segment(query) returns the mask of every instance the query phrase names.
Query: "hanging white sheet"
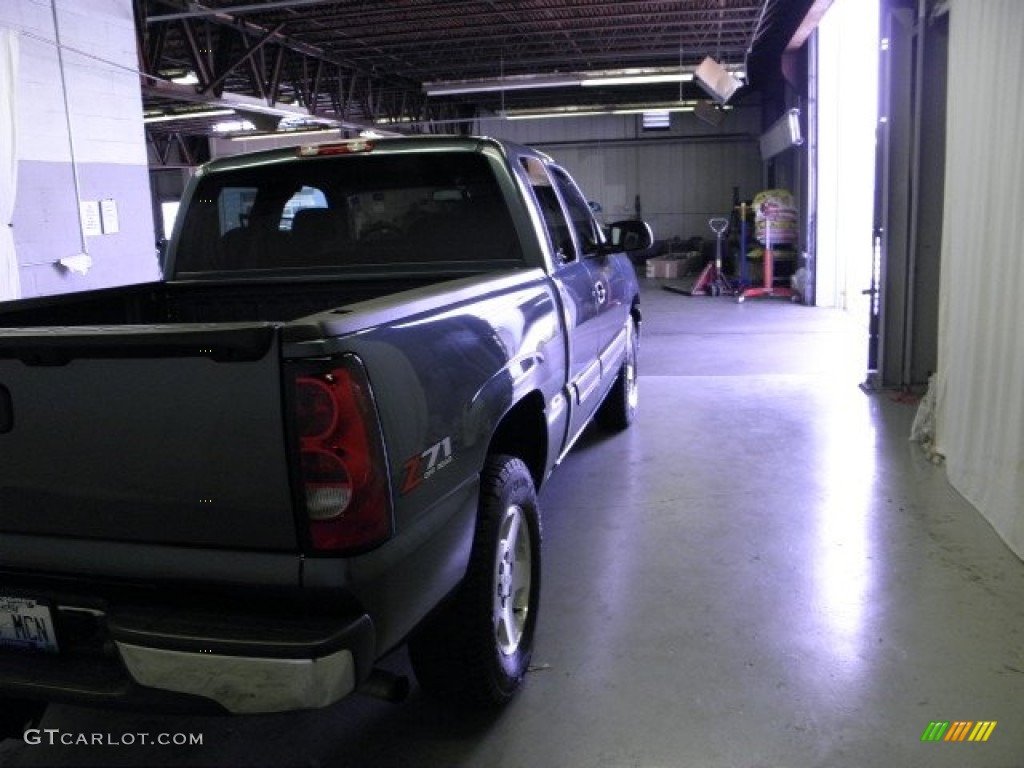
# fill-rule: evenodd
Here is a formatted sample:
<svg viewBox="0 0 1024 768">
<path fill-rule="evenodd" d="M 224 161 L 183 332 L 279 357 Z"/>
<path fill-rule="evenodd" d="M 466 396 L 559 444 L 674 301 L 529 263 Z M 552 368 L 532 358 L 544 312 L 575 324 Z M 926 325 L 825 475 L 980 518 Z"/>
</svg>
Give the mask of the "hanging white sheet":
<svg viewBox="0 0 1024 768">
<path fill-rule="evenodd" d="M 939 333 L 939 374 L 936 399 L 937 448 L 946 457 L 948 476 L 953 486 L 979 510 L 1018 555 L 1024 559 L 1024 321 L 1024 143 L 1019 139 L 1024 120 L 1024 93 L 1017 80 L 1024 67 L 1024 4 L 1019 0 L 952 0 L 950 11 L 947 147 Z"/>
<path fill-rule="evenodd" d="M 17 257 L 12 230 L 10 224 L 13 216 L 17 187 L 18 160 L 16 135 L 17 131 L 17 90 L 19 47 L 19 36 L 12 30 L 0 29 L 0 301 L 19 298 L 21 293 Z"/>
</svg>

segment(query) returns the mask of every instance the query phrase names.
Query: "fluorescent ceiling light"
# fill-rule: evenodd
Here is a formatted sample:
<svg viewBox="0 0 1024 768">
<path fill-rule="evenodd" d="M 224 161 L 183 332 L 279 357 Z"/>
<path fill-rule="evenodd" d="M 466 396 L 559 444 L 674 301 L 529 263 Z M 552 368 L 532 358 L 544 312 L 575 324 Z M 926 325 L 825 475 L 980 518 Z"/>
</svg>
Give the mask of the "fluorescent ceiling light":
<svg viewBox="0 0 1024 768">
<path fill-rule="evenodd" d="M 510 113 L 506 113 L 502 115 L 505 119 L 512 120 L 527 120 L 568 117 L 599 116 L 609 114 L 609 112 L 602 110 L 581 110 L 557 112 L 558 111 L 542 111 L 538 110 L 533 112 Z"/>
<path fill-rule="evenodd" d="M 535 75 L 521 75 L 492 79 L 445 81 L 423 83 L 423 92 L 430 96 L 440 96 L 502 91 L 536 89 L 555 87 L 573 87 L 581 85 L 581 77 L 576 75 L 557 76 Z"/>
<path fill-rule="evenodd" d="M 185 74 L 181 76 L 171 78 L 171 82 L 180 85 L 195 85 L 199 84 L 199 79 L 196 73 L 190 70 Z"/>
<path fill-rule="evenodd" d="M 254 124 L 248 120 L 241 119 L 220 122 L 212 126 L 212 130 L 217 133 L 224 133 L 238 131 L 251 131 L 255 129 Z"/>
<path fill-rule="evenodd" d="M 610 114 L 622 115 L 625 114 L 642 114 L 657 111 L 668 113 L 673 112 L 692 112 L 696 107 L 696 102 L 691 101 L 681 102 L 675 106 L 671 107 L 660 107 L 653 109 L 649 106 L 643 106 L 616 108 L 610 110 Z"/>
<path fill-rule="evenodd" d="M 148 124 L 152 123 L 176 121 L 195 119 L 201 119 L 235 114 L 234 109 L 219 109 L 195 111 L 164 114 L 144 117 L 144 123 Z"/>
<path fill-rule="evenodd" d="M 337 138 L 339 134 L 338 129 L 326 128 L 319 129 L 289 130 L 273 132 L 252 134 L 241 133 L 228 137 L 233 141 L 252 141 L 259 140 L 280 139 L 292 137 L 317 135 L 332 138 Z"/>
<path fill-rule="evenodd" d="M 524 120 L 569 117 L 640 114 L 653 111 L 674 112 L 691 112 L 695 110 L 699 102 L 695 101 L 668 102 L 614 106 L 574 107 L 556 107 L 545 109 L 534 109 L 506 110 L 498 116 L 510 120 Z"/>
<path fill-rule="evenodd" d="M 560 87 L 591 87 L 689 82 L 694 79 L 695 66 L 676 67 L 639 68 L 567 73 L 552 75 L 518 75 L 487 79 L 427 82 L 422 85 L 423 92 L 430 96 L 441 96 Z M 728 69 L 736 76 L 744 77 L 742 67 Z"/>
<path fill-rule="evenodd" d="M 692 81 L 694 76 L 692 72 L 676 72 L 661 74 L 638 74 L 630 75 L 626 74 L 614 76 L 601 76 L 589 77 L 581 81 L 581 86 L 605 86 L 628 85 L 638 85 Z"/>
</svg>

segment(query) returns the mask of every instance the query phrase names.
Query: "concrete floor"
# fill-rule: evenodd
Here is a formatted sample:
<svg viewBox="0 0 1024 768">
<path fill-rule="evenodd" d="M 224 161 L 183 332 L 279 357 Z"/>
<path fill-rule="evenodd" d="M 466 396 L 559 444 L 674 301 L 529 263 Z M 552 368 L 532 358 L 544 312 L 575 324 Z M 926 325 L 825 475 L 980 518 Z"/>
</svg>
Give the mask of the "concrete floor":
<svg viewBox="0 0 1024 768">
<path fill-rule="evenodd" d="M 322 712 L 240 719 L 139 716 L 52 706 L 42 726 L 68 734 L 106 734 L 122 743 L 135 734 L 201 734 L 202 747 L 0 745 L 2 765 L 113 765 L 381 766 L 805 768 L 942 767 L 1007 768 L 1024 766 L 1024 566 L 907 438 L 916 407 L 888 393 L 865 395 L 857 386 L 864 377 L 864 332 L 842 313 L 771 300 L 735 301 L 672 295 L 651 280 L 645 287 L 646 322 L 641 352 L 641 413 L 633 430 L 611 437 L 589 432 L 544 489 L 545 581 L 533 672 L 520 696 L 498 716 L 459 714 L 439 708 L 416 689 L 403 706 L 354 697 Z M 998 721 L 986 743 L 921 743 L 927 725 L 937 721 Z M 401 651 L 388 661 L 395 671 L 408 668 Z"/>
</svg>

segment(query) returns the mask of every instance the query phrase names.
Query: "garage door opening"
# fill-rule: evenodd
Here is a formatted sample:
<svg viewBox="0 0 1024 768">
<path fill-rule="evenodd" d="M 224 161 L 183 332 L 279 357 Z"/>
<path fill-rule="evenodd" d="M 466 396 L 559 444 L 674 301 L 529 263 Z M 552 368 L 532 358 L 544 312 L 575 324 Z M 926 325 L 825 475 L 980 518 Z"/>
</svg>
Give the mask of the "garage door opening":
<svg viewBox="0 0 1024 768">
<path fill-rule="evenodd" d="M 815 169 L 817 190 L 817 272 L 816 305 L 843 309 L 866 327 L 868 323 L 872 296 L 867 292 L 872 285 L 876 131 L 878 114 L 879 0 L 836 0 L 820 23 L 817 36 L 817 160 Z"/>
</svg>

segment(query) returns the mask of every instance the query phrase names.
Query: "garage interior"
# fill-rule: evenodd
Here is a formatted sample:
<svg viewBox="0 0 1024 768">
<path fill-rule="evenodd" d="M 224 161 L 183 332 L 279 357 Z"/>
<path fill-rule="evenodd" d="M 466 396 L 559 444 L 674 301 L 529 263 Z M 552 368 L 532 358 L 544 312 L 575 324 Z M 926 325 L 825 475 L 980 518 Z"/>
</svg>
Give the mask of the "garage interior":
<svg viewBox="0 0 1024 768">
<path fill-rule="evenodd" d="M 200 732 L 205 743 L 191 748 L 0 745 L 0 762 L 11 765 L 648 766 L 1024 766 L 1018 711 L 1024 663 L 1024 357 L 1015 293 L 1024 278 L 1018 252 L 1024 154 L 1016 135 L 1023 96 L 996 76 L 1024 65 L 1024 10 L 1014 0 L 882 0 L 879 4 L 879 98 L 873 216 L 857 250 L 871 266 L 867 314 L 839 280 L 799 301 L 682 295 L 664 290 L 665 278 L 644 278 L 639 420 L 632 430 L 612 438 L 588 433 L 544 488 L 545 574 L 534 668 L 520 697 L 498 715 L 445 711 L 417 690 L 400 706 L 356 697 L 319 712 L 239 719 L 174 717 L 52 706 L 41 726 L 76 733 Z M 839 271 L 825 200 L 844 191 L 822 188 L 816 160 L 824 142 L 816 115 L 832 95 L 818 91 L 822 23 L 852 4 L 845 0 L 681 0 L 677 2 L 324 2 L 320 0 L 78 0 L 14 0 L 0 7 L 3 99 L 12 105 L 2 150 L 18 181 L 4 182 L 0 296 L 10 299 L 141 282 L 159 277 L 156 243 L 193 168 L 212 156 L 373 133 L 486 133 L 539 147 L 568 167 L 607 220 L 642 216 L 667 250 L 698 235 L 711 243 L 707 222 L 764 189 L 788 188 L 800 212 L 797 260 L 818 276 Z M 931 743 L 922 736 L 935 721 L 997 722 L 986 743 Z M 693 73 L 709 55 L 743 85 L 726 99 L 695 82 Z M 116 200 L 116 228 L 86 230 L 82 202 Z M 766 157 L 764 138 L 795 109 L 801 137 Z M 668 127 L 645 127 L 643 113 L 659 112 Z M 409 673 L 403 650 L 389 661 L 396 672 Z"/>
</svg>

